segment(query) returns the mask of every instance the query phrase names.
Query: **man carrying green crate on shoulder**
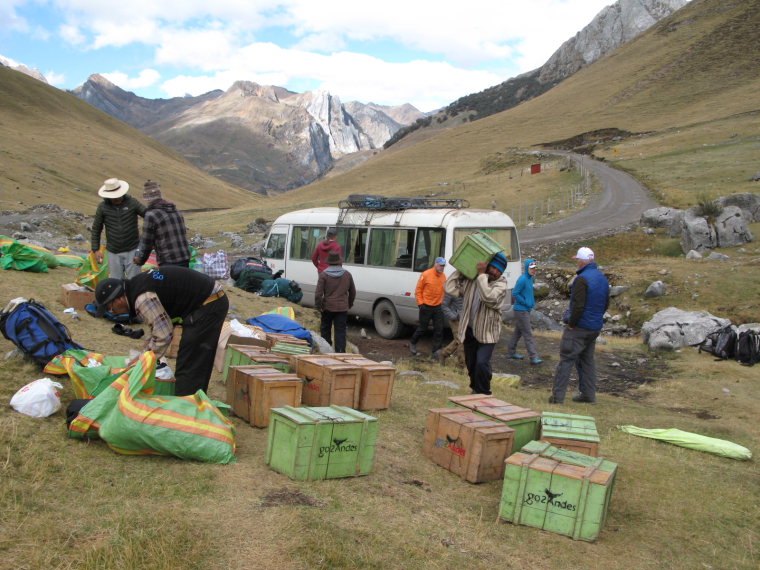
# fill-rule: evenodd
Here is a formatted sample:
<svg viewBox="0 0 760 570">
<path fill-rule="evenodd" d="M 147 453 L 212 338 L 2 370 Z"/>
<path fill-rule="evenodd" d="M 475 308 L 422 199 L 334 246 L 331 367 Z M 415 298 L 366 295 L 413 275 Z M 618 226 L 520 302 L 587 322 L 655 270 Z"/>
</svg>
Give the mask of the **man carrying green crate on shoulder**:
<svg viewBox="0 0 760 570">
<path fill-rule="evenodd" d="M 488 263 L 480 262 L 476 265 L 477 274 L 474 279 L 469 279 L 457 270 L 450 276 L 445 285 L 445 292 L 454 297 L 463 297 L 463 307 L 457 337 L 464 347 L 465 359 L 472 393 L 490 395 L 491 391 L 490 386 L 492 374 L 491 359 L 495 346 L 500 337 L 502 317 L 501 309 L 508 291 L 507 281 L 503 274 L 507 266 L 507 258 L 503 252 L 497 252 Z"/>
</svg>

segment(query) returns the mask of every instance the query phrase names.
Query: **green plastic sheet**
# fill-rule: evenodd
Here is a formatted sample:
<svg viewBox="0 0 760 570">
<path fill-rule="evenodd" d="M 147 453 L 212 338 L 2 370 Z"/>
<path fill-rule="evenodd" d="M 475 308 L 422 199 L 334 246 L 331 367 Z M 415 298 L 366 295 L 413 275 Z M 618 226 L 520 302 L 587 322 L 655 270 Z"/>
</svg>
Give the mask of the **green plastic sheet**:
<svg viewBox="0 0 760 570">
<path fill-rule="evenodd" d="M 215 463 L 229 463 L 235 461 L 235 430 L 233 424 L 219 408 L 227 406 L 218 402 L 214 402 L 201 390 L 190 396 L 161 396 L 151 395 L 155 381 L 155 355 L 151 350 L 142 355 L 135 365 L 123 373 L 90 402 L 83 407 L 69 427 L 69 436 L 76 438 L 86 438 L 96 434 L 116 452 L 136 455 L 140 454 L 171 455 L 182 458 Z"/>
<path fill-rule="evenodd" d="M 12 269 L 21 271 L 40 272 L 47 273 L 49 268 L 57 267 L 60 263 L 51 252 L 43 248 L 21 243 L 15 240 L 8 242 L 6 236 L 0 236 L 4 238 L 3 244 L 0 248 L 0 265 L 4 269 Z"/>
<path fill-rule="evenodd" d="M 679 446 L 715 454 L 721 456 L 739 460 L 748 460 L 753 456 L 750 450 L 742 446 L 729 441 L 710 437 L 673 428 L 663 429 L 651 429 L 641 428 L 631 425 L 618 426 L 621 430 L 633 435 L 665 441 Z"/>
</svg>

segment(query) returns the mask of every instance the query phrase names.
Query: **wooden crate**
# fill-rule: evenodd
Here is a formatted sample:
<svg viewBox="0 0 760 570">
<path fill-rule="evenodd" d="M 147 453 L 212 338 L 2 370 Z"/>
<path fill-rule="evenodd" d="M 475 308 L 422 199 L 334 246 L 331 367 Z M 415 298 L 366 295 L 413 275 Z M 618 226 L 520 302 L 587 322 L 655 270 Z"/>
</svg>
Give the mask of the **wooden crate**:
<svg viewBox="0 0 760 570">
<path fill-rule="evenodd" d="M 597 430 L 594 417 L 550 412 L 543 412 L 541 420 L 541 434 L 540 441 L 548 442 L 557 447 L 580 453 L 594 457 L 598 457 L 600 440 Z"/>
<path fill-rule="evenodd" d="M 371 470 L 374 462 L 378 425 L 377 419 L 364 413 L 345 407 L 332 405 L 328 407 L 306 407 L 298 408 L 287 406 L 271 410 L 266 457 L 266 463 L 274 470 L 296 480 L 316 480 L 367 475 Z"/>
<path fill-rule="evenodd" d="M 262 348 L 249 345 L 239 345 L 231 344 L 227 346 L 222 376 L 222 381 L 227 382 L 228 371 L 231 366 L 251 365 L 267 365 L 278 369 L 283 372 L 292 372 L 289 358 L 284 356 L 271 353 Z"/>
<path fill-rule="evenodd" d="M 261 399 L 265 395 L 258 384 L 261 380 L 266 379 L 284 383 L 281 388 L 282 397 L 278 396 L 278 401 L 284 398 L 284 405 L 297 406 L 301 405 L 301 390 L 304 383 L 294 374 L 288 374 L 270 366 L 253 365 L 245 366 L 231 366 L 229 376 L 227 380 L 227 402 L 238 417 L 254 425 L 263 421 L 262 417 L 269 418 L 268 407 L 266 413 L 260 410 L 266 403 L 266 399 Z M 296 383 L 301 385 L 296 388 Z"/>
<path fill-rule="evenodd" d="M 537 440 L 540 435 L 540 426 L 541 414 L 526 408 L 520 407 L 490 396 L 474 394 L 472 395 L 450 397 L 447 405 L 467 408 L 478 414 L 504 423 L 515 430 L 514 450 L 519 450 L 530 441 Z"/>
<path fill-rule="evenodd" d="M 323 407 L 333 405 L 342 406 L 357 409 L 359 403 L 362 371 L 360 367 L 328 356 L 320 355 L 294 355 L 291 359 L 294 369 L 294 373 L 304 380 L 303 397 L 303 405 L 308 406 L 314 406 Z"/>
<path fill-rule="evenodd" d="M 431 409 L 428 412 L 423 443 L 423 455 L 436 463 L 470 482 L 475 483 L 502 479 L 504 474 L 505 458 L 512 453 L 515 431 L 501 422 L 494 421 L 460 408 L 448 407 Z"/>
<path fill-rule="evenodd" d="M 338 353 L 330 355 L 338 360 L 361 367 L 361 383 L 359 401 L 357 409 L 362 410 L 380 410 L 387 409 L 390 405 L 395 378 L 395 366 L 386 364 L 382 364 L 364 357 L 358 354 Z"/>
<path fill-rule="evenodd" d="M 501 519 L 569 536 L 574 539 L 592 541 L 596 539 L 606 519 L 618 465 L 609 461 L 554 447 L 547 443 L 534 441 L 522 448 L 522 452 L 515 453 L 507 459 L 499 515 Z"/>
</svg>

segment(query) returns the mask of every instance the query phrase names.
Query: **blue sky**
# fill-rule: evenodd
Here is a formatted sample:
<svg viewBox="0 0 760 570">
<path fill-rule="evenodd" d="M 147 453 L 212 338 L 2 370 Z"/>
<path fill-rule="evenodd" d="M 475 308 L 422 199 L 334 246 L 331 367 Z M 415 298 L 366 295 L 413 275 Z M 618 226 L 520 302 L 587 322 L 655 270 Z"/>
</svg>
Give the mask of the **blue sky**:
<svg viewBox="0 0 760 570">
<path fill-rule="evenodd" d="M 389 0 L 369 2 L 362 0 L 129 0 L 0 0 L 0 57 L 39 70 L 55 87 L 73 89 L 98 72 L 120 87 L 146 98 L 198 95 L 214 89 L 227 90 L 236 79 L 280 86 L 299 92 L 317 89 L 329 91 L 343 100 L 392 105 L 410 103 L 422 111 L 430 111 L 542 65 L 555 50 L 614 0 Z"/>
</svg>

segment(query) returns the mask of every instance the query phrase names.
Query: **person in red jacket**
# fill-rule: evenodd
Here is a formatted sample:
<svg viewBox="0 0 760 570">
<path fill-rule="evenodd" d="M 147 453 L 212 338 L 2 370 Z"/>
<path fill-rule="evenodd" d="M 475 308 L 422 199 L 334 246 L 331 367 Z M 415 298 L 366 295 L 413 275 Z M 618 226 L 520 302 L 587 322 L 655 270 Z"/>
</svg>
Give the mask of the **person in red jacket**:
<svg viewBox="0 0 760 570">
<path fill-rule="evenodd" d="M 437 257 L 432 268 L 421 273 L 415 292 L 416 299 L 419 309 L 419 324 L 412 336 L 409 345 L 410 352 L 414 355 L 418 354 L 416 346 L 417 341 L 426 333 L 429 323 L 432 322 L 433 328 L 432 355 L 436 360 L 440 360 L 440 350 L 442 345 L 443 327 L 443 313 L 442 304 L 444 296 L 444 285 L 446 281 L 446 277 L 443 272 L 447 261 L 442 257 Z"/>
<path fill-rule="evenodd" d="M 317 244 L 312 255 L 312 262 L 317 269 L 318 273 L 322 273 L 328 266 L 327 258 L 330 252 L 336 252 L 341 260 L 343 256 L 342 248 L 335 239 L 337 234 L 336 230 L 333 228 L 329 228 L 326 233 L 326 239 Z"/>
<path fill-rule="evenodd" d="M 355 286 L 351 274 L 342 267 L 340 254 L 331 250 L 326 259 L 327 269 L 320 273 L 315 292 L 315 308 L 321 312 L 320 334 L 332 346 L 332 330 L 334 327 L 335 337 L 334 350 L 339 353 L 346 352 L 347 311 L 353 306 L 356 294 Z"/>
</svg>

